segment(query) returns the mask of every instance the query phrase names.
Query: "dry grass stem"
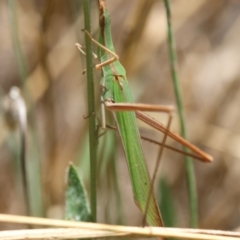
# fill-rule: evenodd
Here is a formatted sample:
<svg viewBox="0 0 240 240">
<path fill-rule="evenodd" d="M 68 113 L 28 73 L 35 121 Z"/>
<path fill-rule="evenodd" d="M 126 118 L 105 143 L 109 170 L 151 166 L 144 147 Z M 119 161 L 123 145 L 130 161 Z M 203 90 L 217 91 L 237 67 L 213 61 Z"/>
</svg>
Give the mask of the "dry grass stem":
<svg viewBox="0 0 240 240">
<path fill-rule="evenodd" d="M 236 232 L 212 230 L 193 229 L 175 228 L 147 227 L 135 227 L 103 224 L 82 222 L 75 222 L 63 220 L 59 220 L 39 218 L 31 217 L 8 215 L 0 214 L 0 222 L 16 223 L 23 224 L 37 225 L 48 226 L 60 227 L 61 228 L 47 229 L 17 230 L 9 231 L 0 231 L 0 240 L 10 240 L 21 239 L 42 239 L 49 238 L 60 239 L 64 239 L 106 237 L 119 237 L 123 236 L 140 237 L 169 237 L 194 239 L 223 240 L 227 240 L 240 239 L 240 233 Z M 68 228 L 64 229 L 63 227 Z"/>
</svg>

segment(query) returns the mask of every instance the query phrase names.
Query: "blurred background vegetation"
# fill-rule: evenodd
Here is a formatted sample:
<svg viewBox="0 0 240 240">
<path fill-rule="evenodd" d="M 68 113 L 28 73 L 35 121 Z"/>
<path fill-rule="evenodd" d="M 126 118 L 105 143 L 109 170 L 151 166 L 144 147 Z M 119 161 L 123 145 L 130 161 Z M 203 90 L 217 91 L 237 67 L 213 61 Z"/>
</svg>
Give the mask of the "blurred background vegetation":
<svg viewBox="0 0 240 240">
<path fill-rule="evenodd" d="M 85 67 L 85 60 L 74 46 L 76 42 L 84 43 L 82 2 L 78 0 L 44 1 L 31 0 L 19 1 L 0 1 L 0 91 L 1 95 L 0 136 L 0 213 L 26 215 L 26 203 L 22 195 L 19 173 L 19 150 L 21 145 L 17 127 L 13 128 L 4 112 L 4 101 L 12 86 L 18 86 L 26 102 L 28 110 L 27 160 L 30 197 L 32 205 L 30 212 L 35 215 L 59 218 L 63 218 L 66 176 L 66 170 L 70 161 L 77 165 L 88 190 L 89 184 L 89 168 L 87 150 L 87 120 L 82 117 L 87 115 L 86 100 L 86 79 L 82 72 Z M 179 65 L 179 69 L 186 112 L 186 117 L 190 141 L 214 157 L 214 162 L 208 165 L 194 160 L 195 165 L 199 203 L 200 228 L 237 229 L 240 221 L 240 190 L 238 184 L 240 180 L 240 116 L 239 112 L 240 92 L 240 3 L 236 0 L 220 0 L 216 1 L 198 0 L 171 0 L 172 11 Z M 135 102 L 175 105 L 175 99 L 172 85 L 166 39 L 167 35 L 165 9 L 162 1 L 133 0 L 129 1 L 116 0 L 112 1 L 108 0 L 108 7 L 111 15 L 113 36 L 117 54 L 127 71 Z M 141 224 L 141 215 L 134 203 L 125 159 L 119 141 L 109 134 L 111 140 L 100 141 L 98 187 L 98 222 Z M 189 225 L 189 206 L 186 189 L 186 175 L 183 157 L 166 149 L 159 170 L 159 177 L 163 179 L 161 186 L 173 205 L 170 209 L 174 218 L 174 226 L 185 227 Z M 144 150 L 151 173 L 159 149 L 151 143 L 143 142 Z M 93 35 L 97 38 L 98 17 L 97 4 L 92 0 L 92 23 Z M 139 122 L 143 135 L 160 140 L 162 136 Z M 113 190 L 117 185 L 112 176 L 116 171 L 119 182 L 121 197 Z M 174 132 L 179 132 L 177 113 L 171 128 Z M 153 113 L 154 117 L 166 124 L 166 115 Z M 96 91 L 99 95 L 99 73 L 96 73 Z M 12 228 L 17 226 L 0 224 L 1 229 Z M 173 146 L 177 144 L 168 139 L 168 144 Z M 156 191 L 160 188 L 159 181 L 156 185 Z M 102 151 L 104 142 L 106 146 Z"/>
</svg>

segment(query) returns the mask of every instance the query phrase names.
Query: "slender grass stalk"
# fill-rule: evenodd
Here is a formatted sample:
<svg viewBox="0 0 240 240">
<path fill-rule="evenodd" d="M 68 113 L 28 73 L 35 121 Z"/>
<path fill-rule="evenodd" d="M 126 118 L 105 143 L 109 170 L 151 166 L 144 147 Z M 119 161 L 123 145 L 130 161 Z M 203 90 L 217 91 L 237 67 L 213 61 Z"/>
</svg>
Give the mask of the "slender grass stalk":
<svg viewBox="0 0 240 240">
<path fill-rule="evenodd" d="M 120 188 L 119 182 L 119 178 L 117 168 L 117 161 L 116 157 L 114 153 L 114 147 L 112 147 L 112 164 L 113 178 L 113 182 L 115 193 L 116 203 L 118 210 L 118 221 L 117 223 L 121 225 L 124 225 L 124 220 L 123 205 Z M 112 135 L 113 144 L 116 144 L 116 136 L 113 132 L 109 133 Z"/>
<path fill-rule="evenodd" d="M 40 216 L 44 216 L 43 202 L 42 193 L 41 182 L 40 169 L 40 159 L 38 145 L 38 135 L 35 127 L 33 126 L 30 130 L 31 141 L 27 141 L 32 143 L 31 151 L 25 153 L 26 148 L 22 149 L 24 152 L 22 157 L 25 162 L 27 169 L 25 169 L 27 177 L 27 196 L 29 203 L 29 207 L 28 205 L 30 215 Z M 24 91 L 24 95 L 26 99 L 26 102 L 30 109 L 29 114 L 30 121 L 34 126 L 34 111 L 33 102 L 30 95 L 25 83 L 28 76 L 29 72 L 27 61 L 23 53 L 20 42 L 19 37 L 17 16 L 16 9 L 16 5 L 19 2 L 15 0 L 8 0 L 9 8 L 9 13 L 10 17 L 11 31 L 13 46 L 17 61 L 20 74 L 20 78 L 22 83 L 22 87 Z M 25 144 L 26 139 L 22 140 L 22 145 L 26 145 Z"/>
<path fill-rule="evenodd" d="M 91 204 L 92 219 L 95 223 L 97 219 L 97 188 L 96 183 L 97 177 L 96 179 L 97 173 L 97 163 L 96 158 L 97 148 L 96 125 L 95 112 L 95 108 L 94 85 L 93 67 L 92 56 L 92 43 L 90 39 L 85 35 L 86 54 L 87 76 L 87 81 L 88 101 L 88 105 L 89 127 L 89 133 L 90 155 L 90 165 L 91 187 Z M 91 32 L 90 3 L 91 1 L 87 0 L 83 0 L 83 4 L 85 29 L 89 32 Z"/>
<path fill-rule="evenodd" d="M 180 123 L 181 129 L 181 134 L 186 140 L 187 136 L 187 131 L 184 116 L 184 110 L 182 96 L 181 92 L 179 79 L 178 75 L 177 58 L 176 54 L 175 43 L 173 33 L 171 19 L 171 12 L 169 0 L 164 0 L 165 7 L 166 9 L 168 29 L 168 39 L 169 49 L 170 61 L 171 71 L 173 83 L 176 99 L 179 116 Z M 190 223 L 191 227 L 196 228 L 198 225 L 198 211 L 197 194 L 195 174 L 194 170 L 194 166 L 191 158 L 187 156 L 185 156 L 187 175 L 188 192 L 189 196 L 190 206 L 190 214 L 191 218 Z M 187 151 L 187 149 L 183 150 Z"/>
</svg>

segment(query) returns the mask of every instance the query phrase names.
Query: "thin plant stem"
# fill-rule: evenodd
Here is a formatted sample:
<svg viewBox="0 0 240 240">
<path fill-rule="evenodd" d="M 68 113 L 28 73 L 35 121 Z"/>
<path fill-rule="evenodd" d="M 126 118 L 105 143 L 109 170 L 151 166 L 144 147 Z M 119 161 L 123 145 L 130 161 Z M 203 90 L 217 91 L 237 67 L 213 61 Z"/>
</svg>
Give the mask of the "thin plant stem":
<svg viewBox="0 0 240 240">
<path fill-rule="evenodd" d="M 167 16 L 168 34 L 169 53 L 170 57 L 170 61 L 171 71 L 173 83 L 176 99 L 179 116 L 180 123 L 181 129 L 181 134 L 186 140 L 187 136 L 187 131 L 184 116 L 184 110 L 182 97 L 178 73 L 177 58 L 174 37 L 172 28 L 171 17 L 171 12 L 169 0 L 164 0 L 166 11 Z M 185 156 L 186 167 L 187 175 L 187 180 L 188 190 L 190 205 L 190 218 L 191 216 L 190 223 L 191 227 L 196 228 L 198 225 L 198 206 L 197 197 L 196 180 L 195 176 L 194 167 L 192 160 L 189 156 Z M 188 149 L 184 149 L 184 151 L 188 151 Z"/>
<path fill-rule="evenodd" d="M 26 173 L 27 191 L 26 190 L 28 201 L 28 210 L 30 215 L 44 216 L 44 211 L 42 194 L 41 177 L 39 169 L 40 169 L 40 159 L 38 145 L 38 134 L 34 125 L 34 111 L 33 102 L 30 95 L 26 85 L 26 81 L 29 74 L 29 70 L 27 62 L 22 50 L 19 37 L 18 25 L 17 14 L 17 7 L 18 1 L 14 0 L 8 0 L 9 7 L 9 11 L 11 28 L 12 41 L 15 55 L 16 55 L 21 82 L 26 100 L 26 102 L 30 109 L 29 114 L 29 119 L 33 126 L 29 129 L 31 140 L 33 140 L 28 142 L 32 142 L 31 151 L 26 152 L 26 146 L 21 150 L 25 152 L 22 153 L 23 161 L 25 161 Z M 27 144 L 26 139 L 24 139 L 24 145 Z M 34 161 L 31 159 L 35 159 Z"/>
<path fill-rule="evenodd" d="M 116 202 L 118 210 L 118 224 L 123 225 L 124 225 L 124 221 L 123 206 L 121 194 L 119 182 L 118 172 L 117 170 L 117 166 L 116 157 L 113 156 L 112 163 L 113 177 L 113 181 L 115 192 Z M 113 138 L 113 143 L 117 142 L 116 141 L 116 135 L 114 135 Z M 112 134 L 111 132 L 110 134 Z M 113 147 L 112 149 L 114 149 Z M 112 155 L 114 155 L 113 153 Z"/>
<path fill-rule="evenodd" d="M 88 102 L 88 106 L 89 128 L 89 134 L 90 156 L 90 165 L 91 187 L 91 203 L 92 221 L 96 223 L 97 217 L 97 163 L 96 158 L 97 148 L 96 125 L 95 111 L 94 80 L 93 70 L 92 51 L 92 43 L 88 36 L 85 35 L 86 55 L 87 77 L 87 82 Z M 84 0 L 83 3 L 84 17 L 84 21 L 85 25 L 84 29 L 91 33 L 90 2 L 92 2 L 88 0 Z"/>
</svg>

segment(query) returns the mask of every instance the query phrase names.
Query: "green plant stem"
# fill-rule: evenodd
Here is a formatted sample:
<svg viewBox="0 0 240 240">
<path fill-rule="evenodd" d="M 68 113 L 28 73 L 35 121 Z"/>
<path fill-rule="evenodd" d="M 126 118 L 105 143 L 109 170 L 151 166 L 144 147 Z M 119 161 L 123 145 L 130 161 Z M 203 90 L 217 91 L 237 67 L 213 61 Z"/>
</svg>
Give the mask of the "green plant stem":
<svg viewBox="0 0 240 240">
<path fill-rule="evenodd" d="M 29 70 L 26 57 L 24 55 L 21 46 L 19 36 L 18 26 L 17 11 L 17 7 L 18 1 L 14 0 L 8 0 L 10 20 L 12 40 L 14 51 L 17 61 L 20 75 L 21 83 L 24 93 L 25 98 L 29 109 L 29 122 L 34 126 L 27 126 L 30 133 L 30 137 L 32 141 L 27 141 L 32 143 L 31 148 L 27 153 L 25 145 L 22 151 L 24 151 L 23 156 L 26 168 L 26 175 L 27 191 L 26 189 L 27 197 L 28 211 L 30 215 L 35 216 L 45 216 L 44 211 L 42 193 L 41 179 L 40 170 L 40 156 L 38 146 L 38 134 L 36 129 L 34 125 L 34 108 L 32 99 L 26 85 L 26 81 L 29 74 Z M 24 138 L 24 143 L 22 140 L 22 145 L 26 144 Z"/>
<path fill-rule="evenodd" d="M 114 147 L 112 147 L 112 163 L 113 177 L 113 181 L 115 192 L 116 202 L 118 210 L 118 220 L 117 224 L 124 225 L 123 207 L 123 205 L 122 201 L 120 188 L 119 183 L 119 179 L 117 169 L 117 165 L 116 158 L 114 154 Z M 113 144 L 116 144 L 116 135 L 114 135 L 113 138 Z"/>
<path fill-rule="evenodd" d="M 168 37 L 169 49 L 170 59 L 171 71 L 174 88 L 176 99 L 178 110 L 180 121 L 181 130 L 181 134 L 186 140 L 187 136 L 187 133 L 186 126 L 184 118 L 184 112 L 183 103 L 178 74 L 177 63 L 177 59 L 173 34 L 171 20 L 171 12 L 169 0 L 164 0 L 165 7 L 166 9 L 168 29 Z M 187 156 L 185 156 L 187 175 L 188 192 L 189 196 L 190 206 L 191 221 L 190 223 L 193 228 L 198 226 L 198 211 L 197 194 L 195 174 L 194 170 L 194 166 L 191 158 Z M 184 149 L 185 151 L 188 149 Z"/>
<path fill-rule="evenodd" d="M 87 83 L 88 101 L 88 105 L 89 127 L 89 133 L 90 155 L 90 165 L 91 187 L 91 206 L 92 218 L 93 222 L 96 222 L 97 218 L 97 194 L 96 177 L 97 173 L 96 168 L 97 170 L 96 155 L 97 146 L 96 127 L 95 110 L 94 83 L 93 69 L 92 54 L 92 43 L 90 39 L 85 35 L 86 54 L 87 76 Z M 91 32 L 90 11 L 90 2 L 92 1 L 87 0 L 83 0 L 84 17 L 85 27 L 83 28 L 89 32 Z"/>
</svg>

